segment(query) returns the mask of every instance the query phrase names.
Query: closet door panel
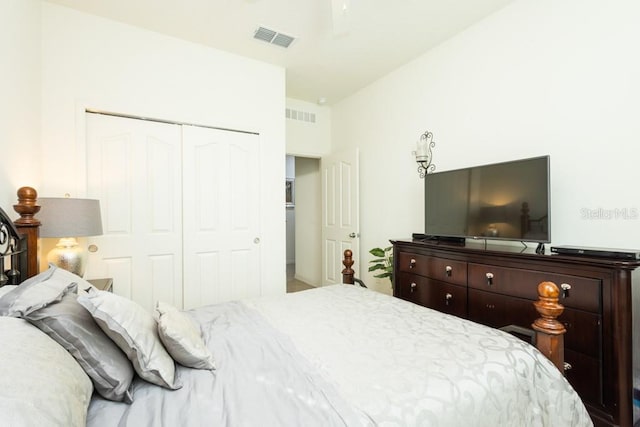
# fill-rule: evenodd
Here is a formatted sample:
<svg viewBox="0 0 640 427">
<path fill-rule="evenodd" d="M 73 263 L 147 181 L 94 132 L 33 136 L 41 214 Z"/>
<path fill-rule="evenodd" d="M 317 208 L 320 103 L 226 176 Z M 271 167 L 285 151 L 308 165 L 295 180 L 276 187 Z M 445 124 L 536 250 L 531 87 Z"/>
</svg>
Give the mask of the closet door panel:
<svg viewBox="0 0 640 427">
<path fill-rule="evenodd" d="M 182 188 L 180 159 L 181 155 L 181 130 L 179 125 L 87 113 L 87 180 L 88 196 L 100 199 L 104 234 L 87 240 L 98 247 L 98 251 L 90 255 L 86 277 L 112 277 L 114 281 L 114 292 L 132 299 L 151 311 L 159 299 L 177 306 L 182 307 Z"/>
<path fill-rule="evenodd" d="M 185 308 L 252 296 L 261 295 L 260 270 L 260 246 L 259 221 L 260 217 L 259 168 L 260 148 L 258 135 L 191 126 L 183 126 L 183 186 L 184 302 Z"/>
</svg>

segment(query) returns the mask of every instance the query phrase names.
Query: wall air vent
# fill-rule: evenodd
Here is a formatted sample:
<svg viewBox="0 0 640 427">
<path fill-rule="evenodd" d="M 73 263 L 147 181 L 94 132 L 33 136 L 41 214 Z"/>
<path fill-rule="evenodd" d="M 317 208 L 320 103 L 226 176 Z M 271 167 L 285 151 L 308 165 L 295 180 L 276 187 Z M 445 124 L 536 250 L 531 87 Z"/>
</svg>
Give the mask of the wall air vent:
<svg viewBox="0 0 640 427">
<path fill-rule="evenodd" d="M 302 121 L 310 123 L 316 123 L 316 114 L 308 112 L 286 108 L 286 118 L 289 119 Z"/>
<path fill-rule="evenodd" d="M 285 34 L 279 33 L 273 30 L 263 27 L 259 27 L 254 33 L 254 39 L 261 40 L 271 44 L 277 45 L 286 48 L 288 48 L 295 39 L 294 37 Z"/>
</svg>

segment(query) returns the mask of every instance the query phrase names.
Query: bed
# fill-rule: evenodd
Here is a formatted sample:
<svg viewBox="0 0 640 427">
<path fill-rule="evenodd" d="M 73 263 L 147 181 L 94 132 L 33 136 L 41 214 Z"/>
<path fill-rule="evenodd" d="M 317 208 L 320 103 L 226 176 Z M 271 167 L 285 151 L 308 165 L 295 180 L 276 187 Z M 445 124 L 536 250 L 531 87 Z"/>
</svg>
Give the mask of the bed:
<svg viewBox="0 0 640 427">
<path fill-rule="evenodd" d="M 253 298 L 181 311 L 160 301 L 153 314 L 112 293 L 97 290 L 81 278 L 51 265 L 45 272 L 23 274 L 22 262 L 35 256 L 34 249 L 8 219 L 2 211 L 2 253 L 16 282 L 0 287 L 0 379 L 0 425 L 173 426 L 491 426 L 592 426 L 584 405 L 554 363 L 528 343 L 508 333 L 445 314 L 351 284 L 333 285 L 276 297 Z M 349 251 L 345 259 L 345 281 L 350 282 L 353 260 Z M 541 323 L 553 321 L 552 314 Z"/>
</svg>

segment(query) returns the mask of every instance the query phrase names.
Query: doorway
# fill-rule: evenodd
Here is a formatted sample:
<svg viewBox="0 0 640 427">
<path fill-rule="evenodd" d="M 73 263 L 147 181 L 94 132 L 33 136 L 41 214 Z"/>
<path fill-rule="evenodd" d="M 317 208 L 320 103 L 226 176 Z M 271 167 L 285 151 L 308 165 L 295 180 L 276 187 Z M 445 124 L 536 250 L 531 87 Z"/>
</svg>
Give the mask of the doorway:
<svg viewBox="0 0 640 427">
<path fill-rule="evenodd" d="M 316 158 L 302 157 L 287 155 L 286 160 L 285 204 L 286 216 L 286 232 L 287 292 L 293 292 L 313 288 L 321 285 L 321 186 L 320 159 Z"/>
</svg>

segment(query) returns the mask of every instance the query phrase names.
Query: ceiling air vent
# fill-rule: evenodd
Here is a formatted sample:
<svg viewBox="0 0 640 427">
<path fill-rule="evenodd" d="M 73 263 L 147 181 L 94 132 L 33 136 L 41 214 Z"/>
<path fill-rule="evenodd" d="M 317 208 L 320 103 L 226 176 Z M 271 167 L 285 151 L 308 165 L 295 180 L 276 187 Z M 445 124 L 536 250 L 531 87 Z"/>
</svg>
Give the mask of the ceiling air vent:
<svg viewBox="0 0 640 427">
<path fill-rule="evenodd" d="M 286 48 L 288 48 L 295 39 L 294 37 L 280 33 L 270 29 L 262 27 L 259 27 L 254 34 L 254 39 L 260 40 L 276 45 Z"/>
</svg>

